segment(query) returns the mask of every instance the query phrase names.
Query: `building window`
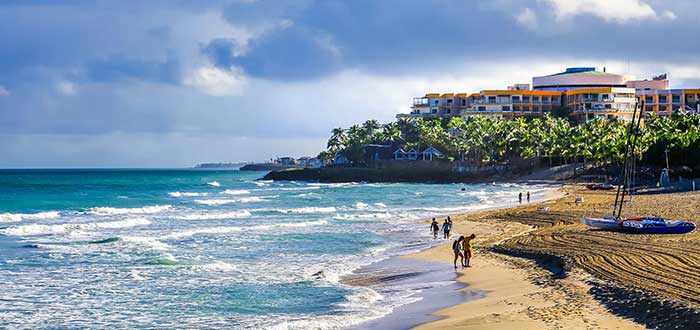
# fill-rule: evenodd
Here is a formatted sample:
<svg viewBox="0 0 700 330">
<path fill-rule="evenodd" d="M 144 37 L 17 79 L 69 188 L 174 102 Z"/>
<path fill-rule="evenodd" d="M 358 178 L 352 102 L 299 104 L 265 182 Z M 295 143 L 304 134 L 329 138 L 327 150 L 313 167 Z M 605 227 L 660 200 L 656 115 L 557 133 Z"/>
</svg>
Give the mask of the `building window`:
<svg viewBox="0 0 700 330">
<path fill-rule="evenodd" d="M 451 109 L 446 109 L 444 113 L 447 114 L 451 114 Z"/>
<path fill-rule="evenodd" d="M 654 103 L 653 101 L 653 97 L 651 96 L 646 96 L 645 99 L 645 103 Z"/>
<path fill-rule="evenodd" d="M 513 106 L 513 111 L 517 111 L 515 112 L 521 111 L 521 107 L 519 106 Z"/>
<path fill-rule="evenodd" d="M 528 106 L 524 106 L 523 109 L 524 112 L 528 112 L 530 111 L 530 107 Z"/>
<path fill-rule="evenodd" d="M 502 106 L 502 111 L 511 111 L 511 107 L 509 106 Z"/>
<path fill-rule="evenodd" d="M 533 96 L 532 99 L 533 103 L 539 103 L 539 97 L 537 96 Z"/>
<path fill-rule="evenodd" d="M 674 103 L 678 103 L 682 102 L 680 100 L 680 95 L 672 95 L 672 102 Z"/>
<path fill-rule="evenodd" d="M 528 96 L 523 96 L 522 100 L 523 100 L 524 103 L 529 103 L 530 101 L 530 97 Z"/>
<path fill-rule="evenodd" d="M 438 109 L 434 108 L 432 108 L 431 111 L 432 114 L 436 114 L 438 111 Z"/>
<path fill-rule="evenodd" d="M 496 97 L 494 96 L 489 96 L 488 99 L 488 103 L 496 103 Z"/>
<path fill-rule="evenodd" d="M 665 112 L 669 110 L 668 109 L 666 105 L 660 105 L 659 107 L 659 111 L 661 112 Z"/>
<path fill-rule="evenodd" d="M 512 96 L 512 102 L 516 103 L 520 102 L 520 97 L 518 96 Z"/>
<path fill-rule="evenodd" d="M 479 111 L 486 111 L 486 107 L 484 106 L 480 106 L 476 109 Z"/>
<path fill-rule="evenodd" d="M 668 101 L 668 97 L 665 95 L 659 95 L 659 103 L 667 103 Z"/>
</svg>

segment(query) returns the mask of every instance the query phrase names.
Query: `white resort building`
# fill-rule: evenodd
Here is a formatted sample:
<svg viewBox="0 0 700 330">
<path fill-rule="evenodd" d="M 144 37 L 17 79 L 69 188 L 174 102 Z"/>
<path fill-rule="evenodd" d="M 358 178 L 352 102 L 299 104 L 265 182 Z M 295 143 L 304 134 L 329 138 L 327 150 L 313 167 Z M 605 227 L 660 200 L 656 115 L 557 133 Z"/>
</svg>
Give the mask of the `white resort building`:
<svg viewBox="0 0 700 330">
<path fill-rule="evenodd" d="M 592 67 L 567 68 L 564 72 L 532 78 L 532 90 L 529 84 L 517 84 L 505 90 L 485 90 L 478 93 L 431 93 L 421 97 L 414 98 L 410 113 L 397 115 L 397 118 L 442 118 L 461 117 L 466 118 L 478 116 L 490 119 L 501 118 L 512 118 L 520 116 L 536 116 L 555 111 L 567 112 L 575 119 L 581 122 L 599 118 L 630 120 L 636 104 L 642 101 L 646 102 L 642 113 L 654 113 L 660 116 L 668 116 L 675 111 L 685 112 L 700 111 L 700 89 L 669 89 L 669 81 L 665 73 L 650 80 L 634 80 L 627 76 L 600 71 Z"/>
</svg>

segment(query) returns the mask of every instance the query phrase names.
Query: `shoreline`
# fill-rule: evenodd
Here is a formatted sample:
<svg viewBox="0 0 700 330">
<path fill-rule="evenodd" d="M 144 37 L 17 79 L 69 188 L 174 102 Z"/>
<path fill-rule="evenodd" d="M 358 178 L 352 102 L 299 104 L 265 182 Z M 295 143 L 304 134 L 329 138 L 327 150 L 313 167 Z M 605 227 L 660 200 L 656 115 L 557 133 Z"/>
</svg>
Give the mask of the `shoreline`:
<svg viewBox="0 0 700 330">
<path fill-rule="evenodd" d="M 420 254 L 448 245 L 456 237 L 453 235 L 448 241 L 440 238 L 441 242 L 437 246 L 428 247 L 421 251 L 402 254 L 382 260 L 356 270 L 342 279 L 342 283 L 353 286 L 363 286 L 376 290 L 386 284 L 383 279 L 377 276 L 372 270 L 382 269 L 391 271 L 382 274 L 388 278 L 397 277 L 413 277 L 426 271 L 439 272 L 441 277 L 432 277 L 432 281 L 443 281 L 452 282 L 449 292 L 438 288 L 438 294 L 433 293 L 425 294 L 421 292 L 415 295 L 421 299 L 421 307 L 415 308 L 416 303 L 410 303 L 397 307 L 387 315 L 352 326 L 345 328 L 355 330 L 388 329 L 408 329 L 418 327 L 424 324 L 443 320 L 445 316 L 437 314 L 438 311 L 475 300 L 485 299 L 488 295 L 488 291 L 480 288 L 473 288 L 467 283 L 461 279 L 463 275 L 453 270 L 452 266 L 444 267 L 445 260 L 430 258 L 420 258 Z M 545 186 L 545 190 L 539 194 L 534 194 L 532 202 L 513 202 L 477 209 L 472 211 L 436 213 L 436 217 L 456 216 L 475 213 L 510 209 L 547 202 L 564 196 L 561 192 L 562 184 L 557 184 L 534 182 L 517 182 L 516 184 L 539 186 Z M 397 264 L 406 266 L 407 262 L 411 266 L 402 268 L 416 270 L 417 272 L 401 273 Z M 428 223 L 429 218 L 416 221 L 421 224 Z M 428 283 L 431 290 L 435 289 Z"/>
<path fill-rule="evenodd" d="M 578 328 L 659 329 L 695 328 L 700 321 L 700 303 L 696 298 L 700 292 L 700 277 L 696 267 L 700 262 L 700 250 L 697 246 L 700 234 L 697 230 L 685 235 L 639 235 L 591 229 L 579 223 L 580 216 L 601 216 L 608 212 L 615 194 L 603 191 L 591 191 L 575 184 L 561 188 L 568 196 L 531 205 L 497 210 L 471 212 L 454 215 L 456 231 L 476 233 L 474 267 L 461 271 L 458 280 L 466 284 L 465 290 L 479 289 L 489 291 L 485 298 L 449 307 L 432 313 L 445 318 L 420 325 L 415 329 L 510 329 L 527 327 L 541 329 Z M 633 195 L 622 216 L 630 217 L 649 215 L 699 222 L 700 218 L 700 192 Z M 451 251 L 447 246 L 438 246 L 406 257 L 427 260 L 452 262 Z M 574 203 L 574 197 L 584 197 L 584 203 Z M 546 205 L 548 210 L 537 209 Z"/>
</svg>

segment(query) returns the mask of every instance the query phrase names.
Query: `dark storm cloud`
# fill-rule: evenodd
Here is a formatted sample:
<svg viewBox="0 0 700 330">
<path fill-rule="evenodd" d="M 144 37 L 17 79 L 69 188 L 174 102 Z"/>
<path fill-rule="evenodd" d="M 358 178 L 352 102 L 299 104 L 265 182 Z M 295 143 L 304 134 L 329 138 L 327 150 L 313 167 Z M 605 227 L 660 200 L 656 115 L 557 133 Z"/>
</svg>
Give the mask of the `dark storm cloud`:
<svg viewBox="0 0 700 330">
<path fill-rule="evenodd" d="M 662 3 L 667 7 L 657 7 L 657 16 L 622 24 L 590 15 L 575 16 L 565 20 L 557 20 L 552 6 L 544 1 L 418 1 L 326 0 L 289 9 L 284 6 L 271 6 L 271 1 L 263 1 L 239 3 L 227 9 L 225 17 L 233 23 L 276 19 L 293 21 L 291 26 L 265 34 L 253 42 L 248 53 L 242 56 L 219 53 L 216 63 L 239 64 L 248 74 L 271 79 L 312 79 L 347 67 L 358 68 L 380 73 L 398 73 L 457 64 L 495 58 L 509 59 L 548 56 L 568 56 L 639 61 L 656 60 L 690 60 L 696 57 L 700 47 L 694 40 L 699 28 L 693 15 L 678 12 L 676 20 L 664 19 L 660 13 L 681 4 Z M 531 8 L 536 13 L 535 28 L 521 26 L 514 18 L 526 8 Z M 329 52 L 319 45 L 319 37 L 331 41 L 341 54 Z"/>
<path fill-rule="evenodd" d="M 255 150 L 256 139 L 322 139 L 333 126 L 344 126 L 370 118 L 390 120 L 396 112 L 406 111 L 412 94 L 435 88 L 470 89 L 476 86 L 507 84 L 514 74 L 525 81 L 529 75 L 548 74 L 528 65 L 565 61 L 574 65 L 595 66 L 604 61 L 619 63 L 662 63 L 676 65 L 681 72 L 671 72 L 673 88 L 697 86 L 698 31 L 694 1 L 644 1 L 656 10 L 656 17 L 616 22 L 589 13 L 558 19 L 550 0 L 434 1 L 404 0 L 302 0 L 298 1 L 238 0 L 205 1 L 185 0 L 122 1 L 80 0 L 56 1 L 26 1 L 0 0 L 0 133 L 10 137 L 0 139 L 0 151 L 13 150 L 2 164 L 30 164 L 19 159 L 45 136 L 112 136 L 93 150 L 117 150 L 124 143 L 137 143 L 132 134 L 180 134 L 247 137 L 248 150 Z M 65 139 L 71 143 L 53 144 L 51 156 L 34 154 L 26 159 L 60 163 L 79 151 L 86 160 L 91 158 L 86 150 L 73 150 L 73 138 Z M 225 154 L 225 147 L 209 150 L 206 139 L 184 142 L 185 138 L 169 140 L 152 148 L 154 161 L 165 159 L 158 149 L 178 150 L 176 144 L 195 145 L 203 152 Z M 529 8 L 531 19 L 519 22 L 516 18 Z M 129 163 L 128 153 L 123 153 L 120 162 Z M 658 68 L 643 67 L 654 74 Z M 499 63 L 507 64 L 509 69 L 499 68 Z M 675 15 L 661 15 L 667 9 Z M 21 141 L 21 147 L 7 146 Z M 523 72 L 511 72 L 521 66 Z"/>
</svg>

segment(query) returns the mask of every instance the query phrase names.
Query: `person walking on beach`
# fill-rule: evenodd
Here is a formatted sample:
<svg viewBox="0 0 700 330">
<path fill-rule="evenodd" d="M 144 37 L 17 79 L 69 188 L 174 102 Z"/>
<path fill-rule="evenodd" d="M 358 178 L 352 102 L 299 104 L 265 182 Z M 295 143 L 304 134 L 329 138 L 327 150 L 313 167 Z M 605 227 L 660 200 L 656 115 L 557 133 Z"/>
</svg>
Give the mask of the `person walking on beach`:
<svg viewBox="0 0 700 330">
<path fill-rule="evenodd" d="M 530 201 L 530 192 L 528 191 L 526 195 L 527 202 L 529 205 Z"/>
<path fill-rule="evenodd" d="M 451 228 L 452 226 L 452 221 L 450 217 L 451 216 L 447 216 L 447 221 L 449 224 Z"/>
<path fill-rule="evenodd" d="M 519 202 L 521 205 L 522 203 L 522 199 L 523 195 L 521 191 L 518 196 Z"/>
<path fill-rule="evenodd" d="M 470 264 L 470 258 L 471 260 L 473 250 L 472 243 L 476 236 L 475 234 L 471 234 L 471 235 L 465 238 L 464 238 L 463 242 L 464 258 L 463 257 L 464 262 L 463 266 L 466 267 L 471 267 Z"/>
<path fill-rule="evenodd" d="M 442 229 L 444 234 L 444 239 L 449 239 L 450 237 L 451 223 L 446 219 L 445 219 L 442 225 Z"/>
<path fill-rule="evenodd" d="M 460 265 L 464 267 L 464 262 L 463 245 L 462 245 L 464 238 L 464 236 L 460 236 L 455 242 L 454 241 L 452 247 L 454 254 L 454 268 L 457 269 L 456 263 L 458 258 L 460 258 Z"/>
<path fill-rule="evenodd" d="M 432 222 L 430 228 L 433 234 L 435 240 L 436 239 L 438 238 L 439 230 L 440 230 L 439 225 L 435 218 L 432 218 Z"/>
</svg>

